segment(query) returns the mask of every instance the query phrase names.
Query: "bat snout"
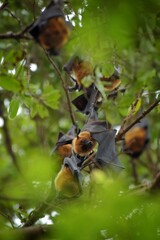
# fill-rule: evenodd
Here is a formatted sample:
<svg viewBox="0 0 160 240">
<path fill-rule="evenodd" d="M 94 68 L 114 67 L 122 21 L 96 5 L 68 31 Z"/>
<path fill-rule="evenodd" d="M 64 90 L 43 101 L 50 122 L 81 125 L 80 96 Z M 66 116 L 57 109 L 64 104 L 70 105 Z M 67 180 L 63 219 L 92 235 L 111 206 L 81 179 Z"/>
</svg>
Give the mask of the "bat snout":
<svg viewBox="0 0 160 240">
<path fill-rule="evenodd" d="M 86 140 L 86 142 L 85 140 L 82 146 L 82 150 L 84 151 L 87 151 L 91 149 L 92 149 L 93 145 L 93 142 L 91 141 Z"/>
</svg>

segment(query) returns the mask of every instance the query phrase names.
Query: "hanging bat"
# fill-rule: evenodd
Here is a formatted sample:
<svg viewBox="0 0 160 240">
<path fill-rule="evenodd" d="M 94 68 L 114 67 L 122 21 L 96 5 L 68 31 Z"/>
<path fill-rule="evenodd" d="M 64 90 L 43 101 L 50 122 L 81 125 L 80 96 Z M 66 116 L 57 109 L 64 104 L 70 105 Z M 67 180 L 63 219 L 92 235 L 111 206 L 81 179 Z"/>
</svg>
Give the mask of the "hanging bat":
<svg viewBox="0 0 160 240">
<path fill-rule="evenodd" d="M 72 99 L 72 104 L 81 112 L 87 115 L 88 114 L 89 114 L 92 107 L 97 111 L 100 106 L 102 102 L 102 96 L 100 92 L 94 84 L 92 84 L 88 89 L 87 87 L 86 92 L 79 96 L 73 100 Z"/>
<path fill-rule="evenodd" d="M 119 73 L 120 69 L 119 68 L 115 68 L 115 70 L 113 74 L 109 77 L 102 77 L 101 76 L 100 81 L 104 82 L 104 87 L 106 91 L 112 91 L 116 89 L 120 86 L 121 82 L 121 81 L 119 77 Z"/>
<path fill-rule="evenodd" d="M 86 157 L 91 154 L 96 144 L 96 142 L 92 137 L 89 131 L 82 131 L 82 133 L 81 131 L 77 137 L 73 139 L 72 144 L 74 153 L 81 157 Z"/>
<path fill-rule="evenodd" d="M 74 86 L 69 88 L 70 91 L 80 90 L 79 91 L 83 88 L 83 84 L 82 82 L 83 78 L 93 74 L 93 68 L 90 62 L 85 60 L 80 59 L 78 56 L 75 56 L 69 60 L 64 66 L 63 68 L 73 81 L 75 84 Z"/>
<path fill-rule="evenodd" d="M 66 157 L 70 157 L 72 154 L 72 141 L 75 137 L 76 135 L 77 137 L 77 126 L 73 125 L 71 129 L 65 134 L 60 132 L 58 138 L 58 140 L 55 146 L 52 151 L 52 152 L 56 151 L 58 154 L 62 159 L 62 160 Z"/>
<path fill-rule="evenodd" d="M 69 198 L 73 197 L 77 197 L 81 194 L 82 190 L 82 176 L 81 174 L 78 166 L 79 160 L 75 155 L 73 155 L 69 158 L 65 158 L 64 161 L 63 165 L 61 169 L 57 175 L 55 179 L 55 188 L 59 196 L 67 197 Z"/>
<path fill-rule="evenodd" d="M 148 121 L 145 117 L 144 119 L 142 119 L 140 123 L 138 123 L 133 127 L 125 134 L 124 139 L 123 151 L 127 154 L 133 158 L 138 158 L 143 152 L 150 140 L 148 125 Z"/>
<path fill-rule="evenodd" d="M 61 49 L 67 42 L 69 38 L 70 34 L 70 23 L 65 20 L 65 16 L 62 10 L 62 7 L 60 3 L 62 1 L 57 1 L 55 4 L 54 2 L 47 7 L 46 8 L 36 22 L 34 23 L 33 24 L 29 30 L 29 32 L 41 46 L 52 54 L 54 55 L 58 55 Z"/>
<path fill-rule="evenodd" d="M 120 163 L 117 156 L 115 144 L 115 137 L 116 131 L 108 128 L 108 125 L 106 121 L 99 121 L 98 118 L 96 111 L 92 109 L 87 122 L 83 127 L 80 133 L 79 132 L 79 136 L 82 136 L 82 138 L 86 138 L 88 142 L 88 151 L 92 151 L 95 145 L 95 143 L 98 143 L 98 147 L 95 159 L 102 167 L 108 167 L 113 166 L 117 168 L 123 168 Z M 86 153 L 85 152 L 80 144 L 81 155 Z M 78 150 L 76 154 L 79 154 Z M 78 143 L 78 138 L 77 141 Z M 74 144 L 74 139 L 73 142 Z"/>
</svg>

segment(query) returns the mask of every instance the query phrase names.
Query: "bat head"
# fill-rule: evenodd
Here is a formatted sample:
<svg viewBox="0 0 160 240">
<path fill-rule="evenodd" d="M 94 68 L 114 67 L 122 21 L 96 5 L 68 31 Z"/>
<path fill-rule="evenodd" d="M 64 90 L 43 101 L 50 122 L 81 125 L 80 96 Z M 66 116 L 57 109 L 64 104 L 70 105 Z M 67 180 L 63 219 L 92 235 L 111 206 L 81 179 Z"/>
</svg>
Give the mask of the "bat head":
<svg viewBox="0 0 160 240">
<path fill-rule="evenodd" d="M 96 142 L 91 136 L 90 132 L 86 131 L 82 132 L 80 132 L 80 133 L 77 137 L 73 139 L 72 145 L 73 147 L 73 151 L 78 155 L 84 157 L 82 156 L 86 156 L 88 155 L 92 152 L 94 147 L 95 147 L 96 143 Z"/>
</svg>

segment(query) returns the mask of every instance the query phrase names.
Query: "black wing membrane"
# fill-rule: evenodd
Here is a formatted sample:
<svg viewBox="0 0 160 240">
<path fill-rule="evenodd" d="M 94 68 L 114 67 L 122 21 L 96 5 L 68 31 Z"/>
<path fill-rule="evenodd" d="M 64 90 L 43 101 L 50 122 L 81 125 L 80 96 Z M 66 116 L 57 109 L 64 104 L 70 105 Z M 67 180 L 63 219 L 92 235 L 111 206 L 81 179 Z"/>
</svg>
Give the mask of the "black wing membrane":
<svg viewBox="0 0 160 240">
<path fill-rule="evenodd" d="M 98 120 L 98 116 L 95 110 L 92 110 L 87 122 L 84 126 L 81 131 L 89 131 L 91 134 L 92 138 L 98 142 L 98 147 L 96 157 L 96 161 L 97 161 L 103 166 L 109 167 L 109 165 L 111 165 L 117 168 L 123 168 L 123 167 L 119 161 L 117 156 L 115 142 L 115 138 L 116 130 L 108 128 L 108 123 L 105 121 L 100 121 Z"/>
<path fill-rule="evenodd" d="M 98 133 L 93 133 L 92 135 L 93 139 L 95 139 L 98 143 L 98 148 L 96 156 L 96 161 L 102 166 L 110 167 L 110 165 L 117 168 L 123 168 L 117 156 L 117 154 L 115 144 L 115 138 L 116 130 L 110 129 L 106 129 L 105 131 Z"/>
<path fill-rule="evenodd" d="M 82 94 L 73 100 L 72 103 L 79 111 L 87 115 L 90 113 L 92 107 L 94 107 L 96 111 L 97 110 L 99 106 L 97 106 L 101 104 L 101 102 L 98 102 L 99 97 L 100 99 L 102 98 L 100 93 L 96 86 L 93 83 L 91 86 L 87 88 L 85 93 Z"/>
</svg>

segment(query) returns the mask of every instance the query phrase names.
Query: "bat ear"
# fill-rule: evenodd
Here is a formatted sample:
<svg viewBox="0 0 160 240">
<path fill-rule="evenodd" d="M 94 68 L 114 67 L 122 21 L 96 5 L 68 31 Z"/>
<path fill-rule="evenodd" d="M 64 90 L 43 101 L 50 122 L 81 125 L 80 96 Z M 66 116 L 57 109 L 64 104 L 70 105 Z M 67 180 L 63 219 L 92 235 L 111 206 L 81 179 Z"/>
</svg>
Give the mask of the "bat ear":
<svg viewBox="0 0 160 240">
<path fill-rule="evenodd" d="M 64 137 L 64 133 L 63 132 L 59 132 L 58 137 L 58 141 L 63 135 Z"/>
</svg>

